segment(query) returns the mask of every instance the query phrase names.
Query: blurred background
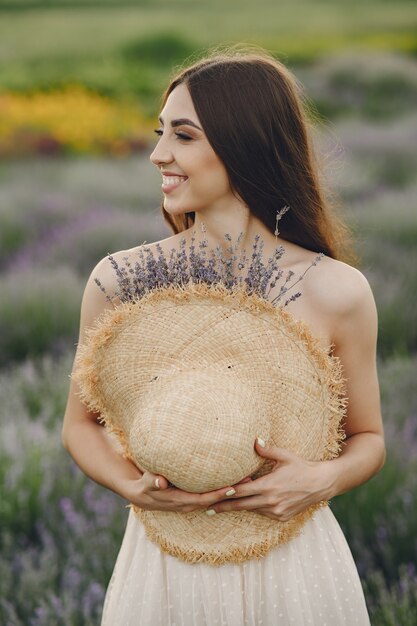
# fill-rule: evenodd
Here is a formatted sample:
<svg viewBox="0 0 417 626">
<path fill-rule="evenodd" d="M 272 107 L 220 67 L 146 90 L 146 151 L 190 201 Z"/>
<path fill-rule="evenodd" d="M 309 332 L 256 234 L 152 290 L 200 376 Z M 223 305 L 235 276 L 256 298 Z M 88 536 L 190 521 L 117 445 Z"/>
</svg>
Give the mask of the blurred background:
<svg viewBox="0 0 417 626">
<path fill-rule="evenodd" d="M 84 477 L 61 446 L 60 433 L 77 337 L 82 292 L 92 268 L 105 254 L 171 235 L 160 215 L 160 176 L 149 162 L 161 94 L 176 64 L 216 44 L 251 43 L 264 47 L 289 66 L 304 85 L 316 119 L 315 139 L 327 180 L 355 234 L 361 269 L 370 281 L 379 311 L 379 373 L 389 456 L 382 472 L 363 487 L 335 499 L 331 505 L 350 543 L 363 583 L 373 624 L 377 626 L 415 626 L 417 622 L 417 391 L 417 6 L 416 2 L 375 0 L 256 0 L 137 0 L 0 0 L 0 609 L 0 623 L 10 626 L 92 626 L 99 623 L 104 595 L 122 537 L 127 514 L 123 501 Z"/>
</svg>

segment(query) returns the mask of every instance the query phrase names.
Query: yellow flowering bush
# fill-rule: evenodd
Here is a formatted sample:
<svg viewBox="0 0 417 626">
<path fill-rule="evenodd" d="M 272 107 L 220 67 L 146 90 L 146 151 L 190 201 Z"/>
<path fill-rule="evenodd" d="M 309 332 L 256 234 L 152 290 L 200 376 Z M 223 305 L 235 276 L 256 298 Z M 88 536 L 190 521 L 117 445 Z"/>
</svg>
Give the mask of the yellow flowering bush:
<svg viewBox="0 0 417 626">
<path fill-rule="evenodd" d="M 82 153 L 123 155 L 146 148 L 154 122 L 145 118 L 138 107 L 130 103 L 113 101 L 78 85 L 68 85 L 63 90 L 25 94 L 12 92 L 0 93 L 0 158 L 23 156 L 33 154 Z"/>
</svg>

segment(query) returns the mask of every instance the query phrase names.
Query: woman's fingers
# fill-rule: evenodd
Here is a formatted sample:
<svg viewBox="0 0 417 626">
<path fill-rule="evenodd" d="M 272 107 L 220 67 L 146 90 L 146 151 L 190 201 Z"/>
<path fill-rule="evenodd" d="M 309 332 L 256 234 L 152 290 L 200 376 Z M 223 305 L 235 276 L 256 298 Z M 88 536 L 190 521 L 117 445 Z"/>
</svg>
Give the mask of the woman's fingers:
<svg viewBox="0 0 417 626">
<path fill-rule="evenodd" d="M 258 493 L 258 487 L 253 485 L 254 481 L 247 476 L 245 479 L 228 487 L 224 487 L 215 491 L 199 494 L 198 505 L 199 503 L 200 508 L 206 508 L 220 501 L 225 500 L 233 499 L 238 497 L 242 497 Z"/>
<path fill-rule="evenodd" d="M 210 508 L 216 512 L 216 513 L 228 511 L 255 510 L 260 507 L 265 506 L 265 497 L 261 495 L 258 496 L 244 497 L 239 500 L 234 499 L 229 502 L 226 501 L 215 503 Z"/>
<path fill-rule="evenodd" d="M 143 485 L 143 491 L 146 492 L 159 491 L 164 490 L 168 488 L 169 484 L 166 478 L 162 476 L 153 474 L 152 472 L 145 471 L 142 477 Z"/>
<path fill-rule="evenodd" d="M 165 477 L 145 471 L 141 479 L 141 492 L 146 498 L 146 508 L 154 508 L 157 510 L 178 511 L 187 512 L 202 509 L 206 509 L 219 502 L 241 496 L 254 494 L 254 489 L 250 476 L 245 477 L 238 483 L 205 493 L 194 493 L 185 491 L 178 488 L 168 489 L 171 485 Z M 154 506 L 150 504 L 153 502 Z"/>
</svg>

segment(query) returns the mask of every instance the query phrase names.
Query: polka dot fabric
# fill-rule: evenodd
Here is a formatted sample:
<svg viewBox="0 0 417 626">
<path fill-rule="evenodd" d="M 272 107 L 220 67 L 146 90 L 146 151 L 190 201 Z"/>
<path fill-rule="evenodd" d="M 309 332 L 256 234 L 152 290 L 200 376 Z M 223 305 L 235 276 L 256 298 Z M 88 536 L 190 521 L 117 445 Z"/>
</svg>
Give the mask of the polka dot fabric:
<svg viewBox="0 0 417 626">
<path fill-rule="evenodd" d="M 218 567 L 203 563 L 189 564 L 163 552 L 146 535 L 144 527 L 134 512 L 130 510 L 125 534 L 106 595 L 101 626 L 290 626 L 370 626 L 361 583 L 349 547 L 338 523 L 328 506 L 315 511 L 313 518 L 306 523 L 300 535 L 269 552 L 265 557 L 236 564 L 228 563 Z"/>
</svg>

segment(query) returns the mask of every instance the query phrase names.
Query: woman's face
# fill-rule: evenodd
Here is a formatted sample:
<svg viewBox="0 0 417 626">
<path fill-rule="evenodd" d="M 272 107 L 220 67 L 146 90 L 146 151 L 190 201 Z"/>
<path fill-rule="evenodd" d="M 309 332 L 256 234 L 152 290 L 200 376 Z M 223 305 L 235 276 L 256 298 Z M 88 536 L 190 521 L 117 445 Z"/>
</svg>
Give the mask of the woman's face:
<svg viewBox="0 0 417 626">
<path fill-rule="evenodd" d="M 164 209 L 171 214 L 182 214 L 188 212 L 215 208 L 224 209 L 232 198 L 236 202 L 230 187 L 225 167 L 209 144 L 196 113 L 189 91 L 184 84 L 180 84 L 171 92 L 161 113 L 160 119 L 161 125 L 157 132 L 160 138 L 150 157 L 151 162 L 159 168 L 163 177 L 162 190 L 164 194 Z"/>
</svg>

